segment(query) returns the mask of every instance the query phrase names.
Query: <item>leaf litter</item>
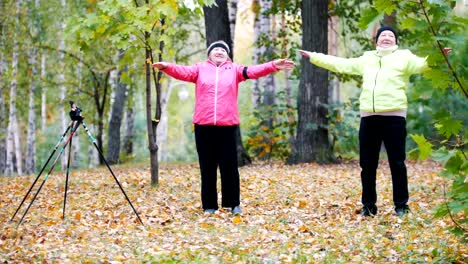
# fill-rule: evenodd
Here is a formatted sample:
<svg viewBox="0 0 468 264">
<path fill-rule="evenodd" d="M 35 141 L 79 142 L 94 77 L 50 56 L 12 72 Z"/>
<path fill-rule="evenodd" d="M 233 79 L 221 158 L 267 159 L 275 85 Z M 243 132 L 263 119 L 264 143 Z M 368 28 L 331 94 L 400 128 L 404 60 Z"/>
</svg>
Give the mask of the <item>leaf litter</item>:
<svg viewBox="0 0 468 264">
<path fill-rule="evenodd" d="M 206 214 L 201 210 L 199 169 L 195 164 L 160 164 L 160 185 L 151 188 L 149 166 L 116 166 L 116 175 L 146 226 L 140 225 L 136 216 L 112 177 L 106 168 L 70 172 L 65 216 L 62 220 L 63 197 L 65 178 L 64 173 L 56 172 L 49 178 L 20 226 L 16 226 L 31 198 L 31 194 L 13 222 L 8 222 L 11 218 L 36 176 L 0 177 L 0 220 L 2 224 L 0 232 L 0 261 L 7 263 L 24 263 L 28 262 L 61 263 L 92 262 L 115 263 L 166 262 L 241 263 L 251 262 L 288 263 L 332 262 L 337 263 L 412 262 L 444 262 L 465 263 L 468 256 L 466 245 L 446 229 L 452 224 L 448 218 L 434 219 L 432 208 L 444 201 L 442 186 L 447 182 L 437 174 L 441 167 L 435 162 L 408 161 L 411 214 L 400 219 L 393 212 L 391 177 L 386 160 L 380 163 L 377 178 L 379 215 L 370 219 L 359 216 L 361 187 L 359 164 L 354 161 L 339 164 L 321 165 L 313 163 L 288 166 L 281 163 L 259 163 L 240 169 L 242 215 L 233 216 L 229 209 L 222 208 L 212 215 Z M 32 194 L 36 191 L 39 181 Z"/>
</svg>

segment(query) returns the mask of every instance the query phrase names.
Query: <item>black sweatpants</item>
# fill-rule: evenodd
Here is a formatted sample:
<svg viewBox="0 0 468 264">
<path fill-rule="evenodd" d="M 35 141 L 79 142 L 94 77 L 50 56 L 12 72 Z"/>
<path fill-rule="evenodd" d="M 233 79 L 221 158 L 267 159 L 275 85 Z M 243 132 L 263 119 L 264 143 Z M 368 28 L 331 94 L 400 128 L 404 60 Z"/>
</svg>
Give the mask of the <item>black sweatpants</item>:
<svg viewBox="0 0 468 264">
<path fill-rule="evenodd" d="M 195 124 L 195 137 L 201 174 L 201 196 L 203 209 L 218 209 L 217 198 L 217 169 L 219 165 L 221 180 L 222 206 L 231 208 L 240 205 L 240 192 L 236 142 L 236 132 L 237 126 L 219 126 L 199 125 Z"/>
<path fill-rule="evenodd" d="M 406 135 L 406 118 L 397 116 L 369 116 L 361 118 L 359 134 L 360 158 L 362 189 L 362 204 L 370 208 L 375 205 L 377 200 L 376 187 L 376 173 L 378 165 L 379 155 L 382 142 L 384 143 L 388 157 L 392 177 L 393 191 L 393 202 L 396 207 L 401 207 L 407 204 L 409 196 L 408 191 L 408 187 L 407 172 L 405 164 L 406 152 L 405 153 Z"/>
</svg>

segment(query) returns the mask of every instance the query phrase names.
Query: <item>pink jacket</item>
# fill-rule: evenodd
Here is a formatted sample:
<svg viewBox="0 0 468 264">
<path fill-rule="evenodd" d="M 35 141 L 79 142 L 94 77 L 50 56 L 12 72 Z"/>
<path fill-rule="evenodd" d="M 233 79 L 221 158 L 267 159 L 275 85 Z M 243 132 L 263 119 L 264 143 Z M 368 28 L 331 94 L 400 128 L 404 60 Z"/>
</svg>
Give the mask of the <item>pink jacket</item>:
<svg viewBox="0 0 468 264">
<path fill-rule="evenodd" d="M 224 63 L 218 66 L 209 60 L 190 66 L 183 66 L 174 64 L 170 64 L 162 71 L 171 76 L 179 80 L 196 83 L 196 96 L 195 109 L 193 119 L 193 124 L 206 125 L 227 126 L 238 125 L 239 121 L 238 106 L 237 102 L 238 94 L 238 84 L 247 79 L 256 79 L 265 76 L 278 70 L 272 61 L 264 64 L 251 66 L 245 66 L 236 64 L 228 60 Z"/>
</svg>

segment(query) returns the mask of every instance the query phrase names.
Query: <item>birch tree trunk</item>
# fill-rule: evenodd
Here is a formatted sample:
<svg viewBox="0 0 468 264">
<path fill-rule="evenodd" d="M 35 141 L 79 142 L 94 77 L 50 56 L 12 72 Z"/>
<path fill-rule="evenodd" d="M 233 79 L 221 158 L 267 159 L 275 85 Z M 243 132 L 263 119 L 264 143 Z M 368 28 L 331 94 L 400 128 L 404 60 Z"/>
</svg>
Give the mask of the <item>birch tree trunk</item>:
<svg viewBox="0 0 468 264">
<path fill-rule="evenodd" d="M 235 47 L 234 44 L 236 23 L 237 15 L 238 8 L 237 8 L 239 0 L 228 0 L 229 8 L 228 6 L 228 11 L 230 30 L 232 42 L 232 48 L 234 51 Z"/>
<path fill-rule="evenodd" d="M 159 148 L 158 155 L 158 159 L 161 161 L 167 161 L 168 151 L 167 143 L 168 129 L 168 121 L 167 106 L 173 89 L 175 85 L 172 85 L 172 79 L 167 80 L 167 89 L 162 93 L 161 98 L 161 119 L 157 131 L 157 139 Z"/>
<path fill-rule="evenodd" d="M 72 168 L 77 169 L 75 168 L 79 168 L 80 163 L 84 161 L 79 160 L 79 154 L 81 149 L 81 145 L 80 136 L 82 129 L 78 129 L 73 136 L 73 143 L 72 148 L 73 146 L 72 153 Z M 78 87 L 78 91 L 82 91 L 82 81 L 81 83 L 82 77 L 82 70 L 83 64 L 80 58 L 80 62 L 77 64 L 76 73 L 76 79 L 79 80 Z M 90 141 L 89 144 L 93 145 Z"/>
<path fill-rule="evenodd" d="M 30 53 L 30 59 L 29 63 L 31 67 L 31 80 L 29 92 L 28 115 L 27 141 L 26 145 L 25 166 L 25 174 L 31 174 L 35 172 L 36 160 L 36 137 L 35 135 L 36 131 L 36 127 L 35 123 L 36 119 L 35 110 L 35 91 L 37 90 L 38 82 L 37 78 L 38 76 L 38 68 L 37 61 L 38 51 L 36 47 L 33 47 Z"/>
<path fill-rule="evenodd" d="M 42 82 L 41 97 L 41 130 L 44 131 L 46 130 L 47 112 L 47 87 L 45 84 L 46 75 L 47 71 L 46 66 L 46 54 L 42 52 L 41 57 L 41 78 Z"/>
<path fill-rule="evenodd" d="M 19 45 L 17 39 L 16 35 L 19 30 L 19 20 L 20 14 L 21 0 L 17 0 L 16 28 L 13 43 L 12 70 L 12 79 L 10 85 L 10 94 L 9 115 L 8 126 L 7 130 L 6 157 L 6 164 L 5 175 L 10 176 L 15 172 L 15 167 L 18 174 L 22 174 L 22 170 L 21 161 L 22 159 L 20 146 L 16 146 L 15 143 L 19 143 L 19 140 L 16 140 L 19 133 L 15 133 L 19 130 L 17 130 L 16 104 L 17 84 L 18 62 Z"/>
<path fill-rule="evenodd" d="M 33 41 L 29 57 L 29 64 L 31 68 L 31 74 L 30 78 L 31 80 L 29 92 L 28 115 L 27 138 L 26 144 L 25 163 L 25 174 L 32 174 L 35 172 L 36 162 L 36 118 L 35 95 L 38 88 L 39 83 L 38 78 L 38 49 L 36 45 L 39 39 L 39 23 L 38 19 L 39 1 L 35 0 L 34 10 L 28 10 L 29 15 L 32 19 L 30 27 L 30 30 L 32 34 L 32 39 Z"/>
<path fill-rule="evenodd" d="M 253 64 L 258 64 L 266 62 L 271 56 L 269 55 L 273 52 L 273 48 L 258 44 L 262 36 L 272 38 L 274 35 L 272 29 L 271 18 L 268 12 L 272 6 L 272 2 L 268 0 L 253 0 L 254 9 L 257 11 L 254 22 L 254 45 Z M 276 88 L 274 75 L 269 75 L 259 79 L 253 80 L 252 101 L 254 109 L 258 108 L 263 101 L 263 105 L 274 105 Z"/>
<path fill-rule="evenodd" d="M 253 9 L 255 12 L 254 25 L 253 54 L 253 58 L 252 64 L 259 64 L 261 55 L 265 48 L 255 44 L 258 43 L 261 33 L 261 17 L 262 15 L 260 11 L 260 0 L 252 0 Z M 261 96 L 260 81 L 260 79 L 252 80 L 252 103 L 253 109 L 257 109 L 261 102 Z"/>
<path fill-rule="evenodd" d="M 0 81 L 0 174 L 4 173 L 6 165 L 6 135 L 7 131 L 6 126 L 6 117 L 5 98 L 4 96 L 5 92 L 6 82 L 5 78 L 1 78 Z M 4 58 L 4 49 L 0 49 L 0 76 L 5 76 L 6 62 Z M 0 47 L 4 47 L 4 37 L 5 39 L 4 30 L 4 25 L 0 22 Z M 0 0 L 0 8 L 4 10 L 4 4 L 3 0 Z"/>
<path fill-rule="evenodd" d="M 69 108 L 64 106 L 68 105 L 65 99 L 66 94 L 65 75 L 64 71 L 66 68 L 64 57 L 65 57 L 63 52 L 59 52 L 59 68 L 61 70 L 58 76 L 59 92 L 59 108 L 61 123 L 62 131 L 64 131 L 69 123 L 69 119 L 66 114 L 69 112 Z M 64 32 L 66 25 L 65 20 L 62 20 L 60 30 L 58 34 L 59 50 L 65 50 L 66 46 L 65 47 Z M 62 155 L 61 161 L 61 165 L 63 170 L 67 167 L 67 155 Z M 66 10 L 67 7 L 66 0 L 61 0 L 62 10 Z"/>
<path fill-rule="evenodd" d="M 264 63 L 272 57 L 273 49 L 274 49 L 271 45 L 267 47 L 259 43 L 263 42 L 258 40 L 263 37 L 274 38 L 274 33 L 272 28 L 271 17 L 268 13 L 272 7 L 272 2 L 268 0 L 260 0 L 255 2 L 257 13 L 254 26 L 256 40 L 255 40 L 254 57 L 254 63 L 257 64 Z M 271 106 L 275 103 L 276 87 L 275 79 L 274 75 L 268 75 L 261 79 L 253 80 L 254 84 L 253 87 L 252 101 L 254 109 L 256 109 L 261 105 L 266 107 Z M 269 116 L 267 122 L 269 127 L 271 127 L 273 122 L 273 116 Z"/>
<path fill-rule="evenodd" d="M 135 113 L 134 106 L 135 108 L 134 97 L 134 90 L 135 88 L 133 84 L 134 83 L 134 76 L 132 76 L 132 83 L 129 87 L 128 91 L 126 112 L 125 114 L 124 123 L 125 129 L 124 136 L 123 151 L 125 155 L 129 156 L 133 155 L 133 147 L 134 129 L 135 117 Z"/>
</svg>

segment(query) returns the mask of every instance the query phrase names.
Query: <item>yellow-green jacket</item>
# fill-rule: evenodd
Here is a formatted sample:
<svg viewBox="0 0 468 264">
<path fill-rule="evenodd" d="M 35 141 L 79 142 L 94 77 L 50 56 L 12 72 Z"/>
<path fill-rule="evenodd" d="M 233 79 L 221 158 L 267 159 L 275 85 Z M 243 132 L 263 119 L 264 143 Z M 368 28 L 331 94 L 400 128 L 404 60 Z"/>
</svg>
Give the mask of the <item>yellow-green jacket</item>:
<svg viewBox="0 0 468 264">
<path fill-rule="evenodd" d="M 410 75 L 423 72 L 427 67 L 427 63 L 425 58 L 418 57 L 408 50 L 397 50 L 382 57 L 378 55 L 377 51 L 368 51 L 358 58 L 342 58 L 313 52 L 310 57 L 310 62 L 318 66 L 334 72 L 350 74 L 363 76 L 362 91 L 360 97 L 360 112 L 387 112 L 407 109 L 407 104 L 406 89 L 408 85 Z"/>
</svg>

